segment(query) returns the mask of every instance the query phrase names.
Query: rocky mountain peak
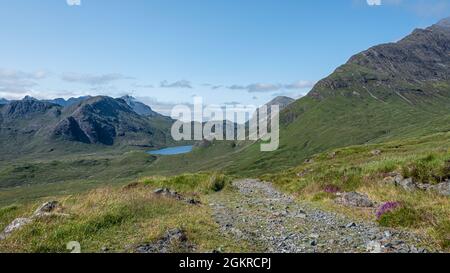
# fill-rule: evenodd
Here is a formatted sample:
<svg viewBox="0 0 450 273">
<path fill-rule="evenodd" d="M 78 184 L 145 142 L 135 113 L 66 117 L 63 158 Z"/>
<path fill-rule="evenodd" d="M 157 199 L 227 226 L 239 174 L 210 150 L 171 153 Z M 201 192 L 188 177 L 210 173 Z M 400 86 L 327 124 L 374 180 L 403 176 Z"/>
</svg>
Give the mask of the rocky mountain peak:
<svg viewBox="0 0 450 273">
<path fill-rule="evenodd" d="M 280 109 L 281 110 L 282 110 L 287 107 L 287 106 L 295 101 L 295 100 L 289 97 L 285 96 L 278 96 L 266 104 L 267 106 L 278 105 L 279 105 Z"/>
<path fill-rule="evenodd" d="M 450 28 L 450 17 L 446 17 L 448 18 L 443 19 L 437 23 L 438 26 Z"/>
<path fill-rule="evenodd" d="M 59 106 L 54 104 L 37 100 L 31 97 L 27 96 L 23 100 L 17 101 L 13 101 L 3 107 L 1 113 L 5 118 L 9 119 L 24 118 L 38 114 L 44 114 L 51 111 L 55 115 L 59 115 L 60 111 Z"/>
<path fill-rule="evenodd" d="M 148 117 L 153 117 L 162 116 L 154 111 L 153 111 L 151 107 L 137 100 L 137 99 L 130 95 L 126 95 L 120 98 L 120 99 L 124 100 L 133 110 L 135 112 L 140 115 Z"/>
<path fill-rule="evenodd" d="M 447 18 L 432 26 L 425 29 L 416 29 L 409 35 L 397 42 L 378 45 L 370 48 L 350 58 L 348 62 L 337 69 L 328 77 L 320 81 L 310 93 L 310 96 L 321 98 L 331 95 L 336 94 L 336 90 L 364 89 L 372 87 L 377 90 L 385 90 L 383 95 L 389 95 L 389 90 L 393 92 L 399 91 L 408 93 L 404 98 L 411 94 L 428 96 L 433 94 L 433 90 L 424 91 L 428 83 L 445 82 L 450 80 L 450 30 L 450 19 Z"/>
</svg>

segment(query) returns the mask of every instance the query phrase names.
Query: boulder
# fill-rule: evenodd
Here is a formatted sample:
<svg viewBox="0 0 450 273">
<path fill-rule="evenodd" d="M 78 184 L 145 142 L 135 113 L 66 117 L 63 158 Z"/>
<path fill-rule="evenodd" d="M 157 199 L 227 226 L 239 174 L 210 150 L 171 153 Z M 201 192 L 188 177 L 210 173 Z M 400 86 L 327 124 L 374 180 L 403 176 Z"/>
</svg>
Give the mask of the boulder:
<svg viewBox="0 0 450 273">
<path fill-rule="evenodd" d="M 404 179 L 404 177 L 402 175 L 398 174 L 394 177 L 394 181 L 396 185 L 399 185 L 401 181 L 405 180 Z"/>
<path fill-rule="evenodd" d="M 70 215 L 66 214 L 53 212 L 58 207 L 59 203 L 56 201 L 50 201 L 43 204 L 29 217 L 24 217 L 18 218 L 11 222 L 4 230 L 0 235 L 0 241 L 6 238 L 13 232 L 20 229 L 24 226 L 31 223 L 36 219 L 48 216 L 62 216 L 66 217 Z"/>
<path fill-rule="evenodd" d="M 367 195 L 355 192 L 346 192 L 348 193 L 343 193 L 341 199 L 343 204 L 348 206 L 359 207 L 373 207 L 374 203 L 369 199 Z"/>
<path fill-rule="evenodd" d="M 20 229 L 26 225 L 32 222 L 34 220 L 31 218 L 17 218 L 8 225 L 0 235 L 0 240 L 6 239 L 11 233 L 15 231 Z"/>
<path fill-rule="evenodd" d="M 412 178 L 406 178 L 408 179 L 404 179 L 397 184 L 402 187 L 404 190 L 409 191 L 413 191 L 417 189 L 416 184 L 414 183 Z"/>
<path fill-rule="evenodd" d="M 448 196 L 450 196 L 450 181 L 447 180 L 446 182 L 440 183 L 436 185 L 428 187 L 430 188 L 428 189 L 436 192 L 441 195 Z"/>
<path fill-rule="evenodd" d="M 34 212 L 33 216 L 37 216 L 42 215 L 44 214 L 53 212 L 58 206 L 59 205 L 58 201 L 51 201 L 47 202 L 42 205 Z"/>
</svg>

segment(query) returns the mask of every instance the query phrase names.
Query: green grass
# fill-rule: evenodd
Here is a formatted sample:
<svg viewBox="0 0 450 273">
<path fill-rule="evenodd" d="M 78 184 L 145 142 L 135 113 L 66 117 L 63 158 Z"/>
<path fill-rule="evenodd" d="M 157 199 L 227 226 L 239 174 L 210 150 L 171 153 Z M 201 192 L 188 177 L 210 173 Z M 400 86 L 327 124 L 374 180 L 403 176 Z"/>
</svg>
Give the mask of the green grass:
<svg viewBox="0 0 450 273">
<path fill-rule="evenodd" d="M 387 227 L 391 227 L 395 228 L 400 227 L 406 227 L 411 228 L 416 227 L 419 223 L 423 222 L 423 214 L 415 209 L 408 207 L 403 207 L 387 213 L 383 215 L 378 219 L 378 223 L 382 226 Z"/>
<path fill-rule="evenodd" d="M 221 233 L 219 227 L 212 218 L 210 208 L 206 205 L 193 206 L 181 201 L 157 196 L 152 193 L 154 188 L 151 182 L 131 184 L 129 187 L 109 187 L 101 188 L 82 194 L 63 196 L 57 198 L 61 203 L 61 212 L 71 215 L 67 217 L 53 216 L 37 220 L 14 233 L 4 241 L 0 241 L 0 252 L 68 252 L 65 245 L 72 240 L 80 243 L 82 252 L 100 252 L 102 247 L 106 247 L 113 252 L 133 252 L 136 247 L 141 244 L 155 241 L 170 229 L 179 228 L 185 231 L 190 242 L 196 245 L 198 252 L 209 252 L 216 249 L 221 249 L 228 252 L 241 252 L 252 251 L 252 248 Z M 214 192 L 207 180 L 214 175 L 204 175 L 197 176 L 185 176 L 171 178 L 173 189 L 183 190 L 203 200 L 206 196 L 205 192 Z M 0 208 L 0 229 L 4 227 L 15 218 L 29 216 L 43 200 L 39 202 L 33 202 L 22 205 Z M 189 182 L 189 186 L 184 186 L 181 182 Z"/>
<path fill-rule="evenodd" d="M 199 192 L 205 194 L 217 192 L 223 189 L 232 179 L 222 174 L 216 173 L 196 173 L 194 174 L 185 174 L 177 176 L 169 177 L 151 177 L 143 179 L 144 184 L 149 185 L 153 187 L 161 188 L 165 187 L 181 192 Z"/>
</svg>

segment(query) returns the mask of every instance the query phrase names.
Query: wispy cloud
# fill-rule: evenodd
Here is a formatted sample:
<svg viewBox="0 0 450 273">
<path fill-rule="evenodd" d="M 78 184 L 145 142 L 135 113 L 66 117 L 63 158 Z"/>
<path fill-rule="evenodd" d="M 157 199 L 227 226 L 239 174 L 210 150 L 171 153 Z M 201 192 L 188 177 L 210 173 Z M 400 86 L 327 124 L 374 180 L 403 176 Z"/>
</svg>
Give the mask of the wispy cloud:
<svg viewBox="0 0 450 273">
<path fill-rule="evenodd" d="M 152 108 L 152 110 L 167 116 L 170 116 L 173 108 L 177 105 L 180 103 L 178 103 L 167 101 L 161 101 L 153 97 L 141 96 L 136 96 L 136 99 L 144 103 Z M 191 104 L 187 103 L 183 103 L 183 105 L 186 105 L 191 106 Z"/>
<path fill-rule="evenodd" d="M 187 88 L 191 89 L 192 87 L 191 83 L 189 81 L 185 80 L 181 80 L 171 83 L 167 82 L 169 81 L 163 81 L 160 83 L 160 87 L 163 88 Z"/>
<path fill-rule="evenodd" d="M 232 85 L 227 87 L 228 89 L 233 90 L 245 90 L 250 93 L 256 93 L 275 92 L 285 90 L 298 90 L 311 88 L 314 86 L 315 82 L 302 80 L 303 81 L 298 81 L 293 83 L 283 84 L 261 83 L 255 83 L 247 85 Z"/>
<path fill-rule="evenodd" d="M 81 0 L 66 0 L 67 5 L 72 6 L 81 6 Z"/>
<path fill-rule="evenodd" d="M 132 86 L 135 88 L 149 89 L 154 88 L 154 85 L 150 84 L 142 84 L 134 83 Z"/>
<path fill-rule="evenodd" d="M 0 92 L 5 96 L 13 97 L 19 95 L 23 94 L 30 91 L 34 87 L 38 85 L 38 81 L 47 77 L 48 73 L 45 71 L 26 72 L 17 70 L 4 69 L 0 69 Z"/>
<path fill-rule="evenodd" d="M 71 73 L 66 73 L 61 76 L 62 80 L 67 82 L 87 84 L 88 85 L 102 85 L 109 84 L 112 82 L 120 80 L 133 79 L 132 77 L 125 76 L 121 74 L 117 73 L 104 74 L 100 75 L 89 74 Z"/>
</svg>

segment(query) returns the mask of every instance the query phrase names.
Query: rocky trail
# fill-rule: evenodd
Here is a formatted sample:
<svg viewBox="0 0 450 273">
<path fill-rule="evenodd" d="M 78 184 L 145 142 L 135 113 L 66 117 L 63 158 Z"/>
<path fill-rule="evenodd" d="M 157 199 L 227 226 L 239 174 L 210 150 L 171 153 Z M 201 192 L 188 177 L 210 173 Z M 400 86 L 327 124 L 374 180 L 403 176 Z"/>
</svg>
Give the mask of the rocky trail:
<svg viewBox="0 0 450 273">
<path fill-rule="evenodd" d="M 419 248 L 420 238 L 405 232 L 385 229 L 379 227 L 374 223 L 355 222 L 344 216 L 314 208 L 310 204 L 295 202 L 293 198 L 278 191 L 269 183 L 249 179 L 233 182 L 234 194 L 219 194 L 209 201 L 214 213 L 215 219 L 224 232 L 231 234 L 239 240 L 246 241 L 258 247 L 261 251 L 278 253 L 351 252 L 398 252 L 402 253 L 419 252 L 426 252 L 424 248 Z"/>
</svg>

